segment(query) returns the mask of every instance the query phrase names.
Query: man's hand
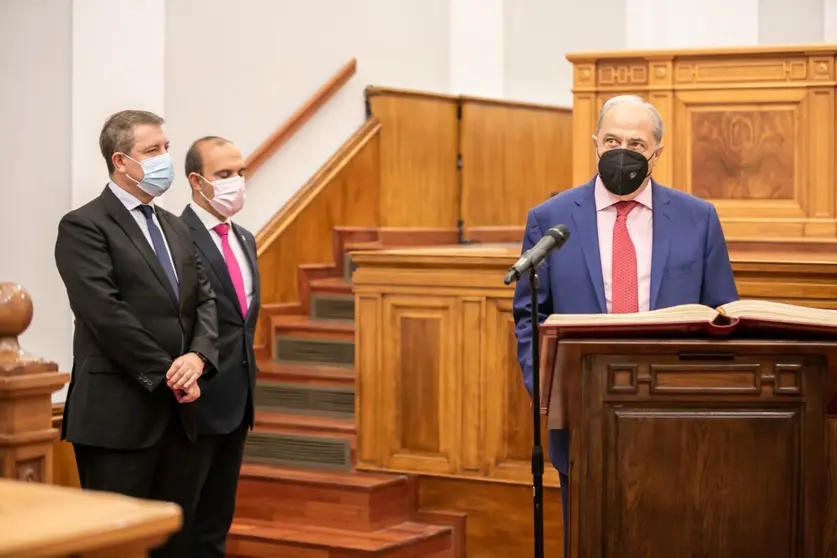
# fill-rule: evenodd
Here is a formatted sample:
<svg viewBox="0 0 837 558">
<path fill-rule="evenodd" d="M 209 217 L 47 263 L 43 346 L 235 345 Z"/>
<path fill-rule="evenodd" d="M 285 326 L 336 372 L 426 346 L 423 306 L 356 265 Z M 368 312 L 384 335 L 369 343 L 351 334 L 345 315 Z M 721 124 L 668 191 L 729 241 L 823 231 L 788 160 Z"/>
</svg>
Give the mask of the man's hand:
<svg viewBox="0 0 837 558">
<path fill-rule="evenodd" d="M 171 365 L 166 374 L 167 384 L 173 390 L 187 390 L 196 384 L 203 372 L 205 364 L 203 360 L 195 353 L 188 353 L 177 358 Z"/>
<path fill-rule="evenodd" d="M 184 390 L 179 389 L 175 389 L 174 393 L 178 403 L 191 403 L 197 400 L 200 396 L 201 392 L 198 384 L 194 383 L 191 387 Z"/>
</svg>

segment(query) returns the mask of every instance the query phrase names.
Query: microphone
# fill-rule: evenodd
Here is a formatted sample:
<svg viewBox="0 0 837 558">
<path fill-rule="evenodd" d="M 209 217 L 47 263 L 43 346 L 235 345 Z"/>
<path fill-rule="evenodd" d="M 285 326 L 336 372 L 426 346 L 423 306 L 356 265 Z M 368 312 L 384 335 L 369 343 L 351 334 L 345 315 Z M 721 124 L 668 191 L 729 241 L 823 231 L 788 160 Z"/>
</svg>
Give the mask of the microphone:
<svg viewBox="0 0 837 558">
<path fill-rule="evenodd" d="M 554 251 L 561 248 L 570 235 L 568 230 L 565 225 L 560 224 L 548 230 L 538 243 L 530 249 L 526 251 L 514 265 L 510 267 L 503 282 L 507 285 L 519 280 L 522 275 L 528 271 L 539 267 L 546 258 Z"/>
</svg>

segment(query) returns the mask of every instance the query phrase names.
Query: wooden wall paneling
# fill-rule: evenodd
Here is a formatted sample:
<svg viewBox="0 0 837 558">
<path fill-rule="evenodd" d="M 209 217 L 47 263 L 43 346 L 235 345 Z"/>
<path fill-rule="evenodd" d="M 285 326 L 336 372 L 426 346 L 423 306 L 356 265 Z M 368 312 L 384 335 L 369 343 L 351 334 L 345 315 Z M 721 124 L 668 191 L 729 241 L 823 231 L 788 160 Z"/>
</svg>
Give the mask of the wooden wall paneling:
<svg viewBox="0 0 837 558">
<path fill-rule="evenodd" d="M 512 313 L 512 294 L 511 289 L 507 296 L 502 298 L 487 298 L 486 303 L 486 316 L 482 326 L 486 340 L 484 366 L 486 388 L 483 395 L 486 412 L 483 419 L 486 432 L 487 453 L 491 458 L 487 465 L 486 478 L 525 484 L 531 481 L 531 455 L 533 439 L 532 409 L 529 396 L 523 383 L 520 367 L 517 358 L 517 341 L 514 331 L 514 321 Z M 546 426 L 546 416 L 541 416 L 541 442 L 545 455 L 545 467 L 544 486 L 559 486 L 558 476 L 547 457 L 548 432 Z"/>
<path fill-rule="evenodd" d="M 484 479 L 523 484 L 531 484 L 530 462 L 532 431 L 530 401 L 520 379 L 511 309 L 512 289 L 501 284 L 497 260 L 493 256 L 498 249 L 474 246 L 464 251 L 461 247 L 388 250 L 353 254 L 358 267 L 354 276 L 357 316 L 357 382 L 360 392 L 357 409 L 360 469 L 380 470 Z M 544 483 L 557 487 L 557 474 L 548 465 Z M 469 277 L 463 286 L 462 277 Z"/>
<path fill-rule="evenodd" d="M 529 464 L 532 434 L 529 396 L 522 384 L 516 353 L 512 307 L 513 289 L 503 286 L 499 279 L 520 254 L 517 246 L 473 245 L 448 247 L 397 249 L 355 253 L 354 286 L 357 310 L 357 357 L 359 468 L 524 484 L 531 483 Z M 774 300 L 808 306 L 837 309 L 837 253 L 820 254 L 731 251 L 734 272 L 741 297 Z M 557 473 L 547 465 L 544 483 L 557 487 Z"/>
<path fill-rule="evenodd" d="M 458 134 L 457 101 L 455 97 L 371 87 L 367 89 L 367 99 L 372 112 L 382 123 L 380 152 L 381 226 L 389 228 L 417 228 L 456 229 L 459 216 L 459 174 L 456 163 L 458 151 Z"/>
<path fill-rule="evenodd" d="M 541 203 L 555 193 L 572 187 L 572 109 L 486 100 L 463 97 L 460 142 L 462 161 L 462 197 L 461 214 L 468 238 L 468 231 L 473 228 L 519 226 L 524 223 L 529 209 Z"/>
<path fill-rule="evenodd" d="M 466 513 L 466 557 L 471 558 L 487 558 L 532 556 L 534 552 L 532 524 L 532 486 L 491 482 L 421 476 L 419 482 L 419 500 L 422 508 L 441 509 Z M 560 489 L 548 487 L 544 489 L 544 545 L 545 556 L 562 556 L 563 534 Z"/>
<path fill-rule="evenodd" d="M 600 107 L 596 91 L 596 59 L 576 57 L 573 61 L 573 126 L 572 149 L 572 184 L 577 185 L 587 182 L 596 171 L 596 159 L 594 150 L 590 139 L 595 132 Z"/>
</svg>

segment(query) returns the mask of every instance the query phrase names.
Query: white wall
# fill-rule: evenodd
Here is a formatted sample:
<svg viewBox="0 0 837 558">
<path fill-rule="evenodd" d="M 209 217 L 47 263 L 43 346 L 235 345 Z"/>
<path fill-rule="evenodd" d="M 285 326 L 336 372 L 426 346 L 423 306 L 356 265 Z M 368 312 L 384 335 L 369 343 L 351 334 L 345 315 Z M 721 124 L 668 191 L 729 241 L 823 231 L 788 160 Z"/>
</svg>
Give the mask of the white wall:
<svg viewBox="0 0 837 558">
<path fill-rule="evenodd" d="M 79 207 L 95 197 L 101 192 L 108 180 L 106 163 L 99 149 L 98 138 L 103 124 L 111 114 L 127 108 L 145 110 L 164 115 L 165 13 L 165 0 L 72 0 L 72 208 Z"/>
<path fill-rule="evenodd" d="M 230 137 L 247 156 L 340 67 L 353 56 L 358 60 L 357 76 L 251 180 L 248 204 L 239 221 L 256 232 L 364 121 L 363 89 L 369 84 L 570 105 L 572 74 L 565 53 L 626 48 L 694 47 L 837 41 L 837 0 L 737 0 L 601 0 L 591 3 L 578 0 L 85 0 L 0 0 L 0 166 L 4 171 L 0 189 L 5 211 L 0 223 L 0 280 L 15 280 L 30 290 L 35 301 L 35 321 L 22 341 L 29 351 L 57 362 L 67 371 L 71 364 L 71 317 L 52 253 L 57 222 L 64 213 L 96 196 L 108 178 L 96 141 L 106 116 L 123 108 L 143 108 L 164 115 L 178 172 L 174 187 L 160 204 L 178 213 L 190 197 L 181 167 L 190 142 L 207 134 Z"/>
<path fill-rule="evenodd" d="M 70 208 L 71 160 L 71 4 L 65 1 L 0 0 L 0 145 L 0 203 L 3 209 L 0 221 L 0 281 L 12 281 L 20 284 L 30 292 L 34 302 L 34 319 L 29 329 L 20 340 L 24 349 L 33 354 L 59 363 L 65 371 L 71 366 L 71 314 L 61 281 L 54 264 L 53 250 L 58 220 Z"/>
<path fill-rule="evenodd" d="M 506 0 L 505 15 L 505 95 L 512 99 L 566 106 L 572 106 L 572 67 L 565 57 L 568 52 L 620 49 L 625 48 L 625 3 L 637 0 L 599 0 L 595 2 L 584 2 L 577 0 Z"/>
<path fill-rule="evenodd" d="M 365 120 L 363 89 L 370 84 L 441 91 L 448 91 L 448 0 L 304 0 L 240 0 L 234 4 L 226 0 L 168 0 L 166 18 L 166 110 L 173 155 L 179 169 L 174 189 L 168 196 L 171 208 L 183 206 L 189 199 L 188 185 L 182 171 L 184 157 L 190 143 L 203 135 L 221 135 L 236 142 L 246 157 L 319 88 L 328 78 L 353 56 L 358 60 L 357 75 L 295 137 L 254 176 L 248 189 L 248 203 L 239 220 L 254 231 L 261 227 L 339 147 Z"/>
</svg>

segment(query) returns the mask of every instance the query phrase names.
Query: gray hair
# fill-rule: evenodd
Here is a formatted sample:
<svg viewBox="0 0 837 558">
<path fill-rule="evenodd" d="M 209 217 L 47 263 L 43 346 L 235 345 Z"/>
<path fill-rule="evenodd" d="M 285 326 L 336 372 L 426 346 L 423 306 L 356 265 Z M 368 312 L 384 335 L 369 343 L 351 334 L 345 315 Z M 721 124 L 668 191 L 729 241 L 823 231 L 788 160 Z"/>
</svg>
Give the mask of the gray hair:
<svg viewBox="0 0 837 558">
<path fill-rule="evenodd" d="M 148 111 L 136 110 L 124 110 L 110 116 L 105 123 L 101 131 L 99 139 L 100 150 L 106 162 L 109 175 L 113 175 L 115 170 L 112 160 L 113 154 L 117 152 L 128 154 L 134 149 L 134 127 L 138 125 L 163 125 L 165 121 L 162 117 Z"/>
<path fill-rule="evenodd" d="M 653 124 L 653 133 L 658 146 L 662 140 L 664 132 L 664 125 L 661 116 L 655 107 L 640 97 L 632 95 L 618 95 L 607 100 L 600 111 L 596 131 L 597 136 L 601 128 L 603 120 L 607 112 L 616 105 L 625 103 L 640 104 L 648 110 L 652 118 Z"/>
</svg>

